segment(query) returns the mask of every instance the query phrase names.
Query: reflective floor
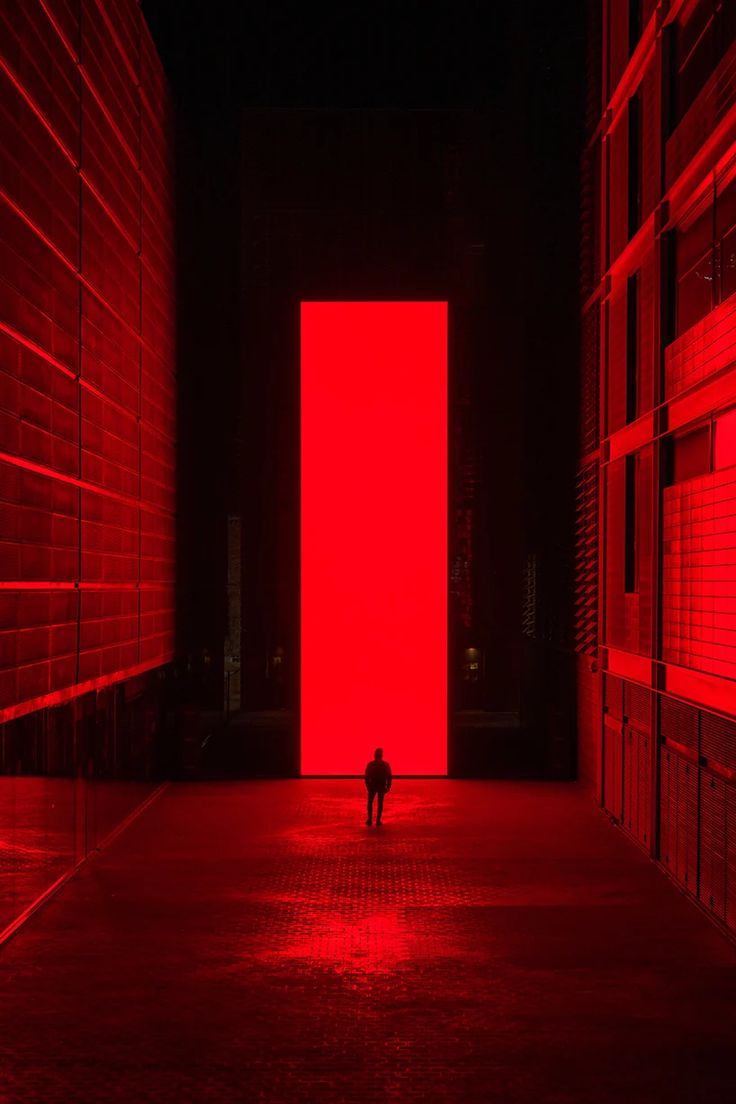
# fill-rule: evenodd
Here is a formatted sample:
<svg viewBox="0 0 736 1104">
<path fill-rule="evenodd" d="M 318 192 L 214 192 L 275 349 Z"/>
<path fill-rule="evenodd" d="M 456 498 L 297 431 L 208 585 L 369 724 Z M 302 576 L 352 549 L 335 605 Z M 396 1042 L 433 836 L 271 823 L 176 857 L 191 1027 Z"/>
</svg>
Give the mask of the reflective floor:
<svg viewBox="0 0 736 1104">
<path fill-rule="evenodd" d="M 574 1102 L 733 1101 L 736 1088 L 736 948 L 571 785 L 437 781 L 397 782 L 387 801 L 383 828 L 366 828 L 361 783 L 335 780 L 190 784 L 171 787 L 98 856 L 0 952 L 0 1098 L 4 1101 L 517 1101 Z"/>
<path fill-rule="evenodd" d="M 62 876 L 67 873 L 89 852 L 95 850 L 108 834 L 155 789 L 154 784 L 146 783 L 19 775 L 0 777 L 0 932 Z"/>
</svg>

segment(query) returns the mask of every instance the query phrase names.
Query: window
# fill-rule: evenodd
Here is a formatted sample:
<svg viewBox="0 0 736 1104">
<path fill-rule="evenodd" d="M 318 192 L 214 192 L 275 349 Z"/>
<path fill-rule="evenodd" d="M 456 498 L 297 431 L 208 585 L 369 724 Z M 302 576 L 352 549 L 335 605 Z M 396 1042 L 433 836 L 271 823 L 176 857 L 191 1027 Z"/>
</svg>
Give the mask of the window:
<svg viewBox="0 0 736 1104">
<path fill-rule="evenodd" d="M 670 442 L 670 455 L 671 459 L 668 483 L 678 483 L 710 472 L 710 423 L 673 437 Z"/>
<path fill-rule="evenodd" d="M 691 106 L 717 65 L 736 37 L 736 6 L 732 0 L 700 0 L 696 3 L 685 5 L 681 16 L 672 28 L 668 45 L 668 63 L 670 75 L 670 109 L 668 113 L 671 129 L 681 120 Z"/>
<path fill-rule="evenodd" d="M 662 109 L 663 115 L 664 137 L 667 138 L 672 134 L 678 123 L 677 98 L 677 24 L 668 24 L 664 29 L 662 38 L 663 44 L 663 64 Z"/>
<path fill-rule="evenodd" d="M 636 455 L 627 455 L 625 462 L 625 525 L 624 540 L 625 544 L 624 557 L 624 588 L 627 593 L 632 593 L 637 590 L 636 551 L 636 479 L 637 459 Z"/>
<path fill-rule="evenodd" d="M 731 180 L 727 179 L 718 185 L 716 201 L 716 213 L 715 236 L 717 247 L 717 269 L 718 273 L 717 292 L 719 300 L 724 300 L 736 292 L 736 175 Z"/>
<path fill-rule="evenodd" d="M 719 244 L 720 276 L 720 291 L 721 299 L 726 299 L 736 291 L 736 225 L 724 235 Z"/>
<path fill-rule="evenodd" d="M 714 467 L 716 470 L 736 465 L 736 407 L 715 417 Z"/>
<path fill-rule="evenodd" d="M 642 31 L 642 0 L 629 0 L 629 13 L 628 28 L 629 50 L 629 57 L 633 54 L 640 39 Z"/>
<path fill-rule="evenodd" d="M 639 319 L 639 276 L 637 272 L 627 280 L 626 323 L 626 419 L 627 423 L 636 419 L 638 406 L 637 395 L 638 373 Z"/>
<path fill-rule="evenodd" d="M 715 8 L 713 0 L 701 0 L 697 4 L 686 9 L 682 22 L 678 24 L 676 35 L 677 68 L 676 85 L 677 115 L 682 118 L 692 104 L 715 67 L 717 58 Z"/>
<path fill-rule="evenodd" d="M 641 217 L 641 144 L 640 103 L 639 92 L 629 99 L 628 108 L 628 235 L 630 239 L 639 228 Z"/>
<path fill-rule="evenodd" d="M 713 207 L 710 194 L 704 197 L 677 229 L 675 253 L 676 281 L 676 334 L 681 334 L 703 318 L 714 307 L 713 222 Z"/>
<path fill-rule="evenodd" d="M 666 479 L 667 485 L 695 478 L 721 469 L 736 466 L 736 406 L 718 415 L 704 424 L 671 437 L 668 443 L 668 469 Z"/>
<path fill-rule="evenodd" d="M 720 23 L 719 31 L 722 45 L 722 52 L 725 52 L 736 39 L 736 4 L 731 0 L 722 0 L 719 6 L 718 16 Z"/>
<path fill-rule="evenodd" d="M 663 302 L 663 323 L 668 341 L 681 334 L 699 321 L 717 305 L 736 293 L 736 161 L 718 182 L 714 204 L 712 188 L 700 198 L 695 206 L 682 220 L 675 232 L 674 246 L 665 252 L 665 261 L 674 267 L 673 287 L 675 315 L 674 333 L 671 332 L 669 310 L 671 305 Z"/>
<path fill-rule="evenodd" d="M 661 313 L 662 341 L 665 346 L 671 343 L 677 335 L 677 270 L 676 266 L 677 242 L 677 234 L 675 230 L 670 230 L 662 236 L 660 261 L 661 271 Z"/>
</svg>

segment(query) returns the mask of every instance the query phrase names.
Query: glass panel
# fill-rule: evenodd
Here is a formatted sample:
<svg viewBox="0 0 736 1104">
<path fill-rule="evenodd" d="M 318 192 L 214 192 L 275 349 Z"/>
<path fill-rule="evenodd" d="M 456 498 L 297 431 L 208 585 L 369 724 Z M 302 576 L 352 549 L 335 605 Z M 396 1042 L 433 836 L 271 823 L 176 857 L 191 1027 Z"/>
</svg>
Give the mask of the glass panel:
<svg viewBox="0 0 736 1104">
<path fill-rule="evenodd" d="M 714 465 L 715 469 L 720 469 L 736 465 L 736 408 L 730 410 L 716 419 L 715 430 Z"/>
<path fill-rule="evenodd" d="M 707 473 L 710 469 L 710 425 L 705 425 L 689 433 L 676 437 L 673 441 L 673 482 L 677 483 Z"/>
<path fill-rule="evenodd" d="M 79 860 L 78 819 L 79 794 L 73 767 L 73 732 L 69 706 L 53 710 L 41 711 L 9 722 L 3 728 L 0 743 L 0 931 L 4 928 Z"/>
<path fill-rule="evenodd" d="M 677 334 L 681 334 L 701 319 L 713 308 L 713 271 L 712 254 L 710 250 L 694 267 L 679 279 L 677 294 Z"/>
<path fill-rule="evenodd" d="M 702 0 L 686 17 L 686 21 L 678 26 L 677 39 L 677 64 L 676 93 L 678 117 L 682 118 L 692 104 L 713 71 L 717 60 L 717 35 L 713 0 Z"/>
<path fill-rule="evenodd" d="M 720 247 L 720 265 L 721 299 L 726 299 L 736 291 L 736 225 L 723 237 Z"/>
</svg>

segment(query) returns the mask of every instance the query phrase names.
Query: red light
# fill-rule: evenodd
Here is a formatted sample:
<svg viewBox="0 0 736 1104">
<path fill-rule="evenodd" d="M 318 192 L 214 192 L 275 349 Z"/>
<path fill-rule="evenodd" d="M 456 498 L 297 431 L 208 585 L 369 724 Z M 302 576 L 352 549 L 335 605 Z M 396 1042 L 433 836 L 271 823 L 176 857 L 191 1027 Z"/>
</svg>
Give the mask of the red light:
<svg viewBox="0 0 736 1104">
<path fill-rule="evenodd" d="M 717 417 L 715 431 L 715 446 L 714 467 L 718 470 L 736 465 L 736 408 Z"/>
<path fill-rule="evenodd" d="M 447 761 L 447 303 L 302 303 L 301 332 L 301 763 L 303 774 L 360 774 L 376 745 L 382 745 L 395 773 L 445 775 Z"/>
</svg>

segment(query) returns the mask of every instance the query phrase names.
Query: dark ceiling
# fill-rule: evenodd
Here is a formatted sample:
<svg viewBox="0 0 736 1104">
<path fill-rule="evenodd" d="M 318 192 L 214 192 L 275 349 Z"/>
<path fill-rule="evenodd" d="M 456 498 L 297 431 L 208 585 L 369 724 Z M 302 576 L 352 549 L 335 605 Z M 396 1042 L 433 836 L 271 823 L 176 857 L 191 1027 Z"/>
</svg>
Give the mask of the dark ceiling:
<svg viewBox="0 0 736 1104">
<path fill-rule="evenodd" d="M 483 0 L 376 0 L 372 3 L 230 4 L 215 2 L 174 5 L 168 0 L 144 0 L 142 6 L 180 102 L 192 107 L 491 107 L 515 77 L 528 68 L 553 85 L 563 74 L 584 39 L 581 0 L 558 5 L 529 0 L 506 3 Z"/>
</svg>

